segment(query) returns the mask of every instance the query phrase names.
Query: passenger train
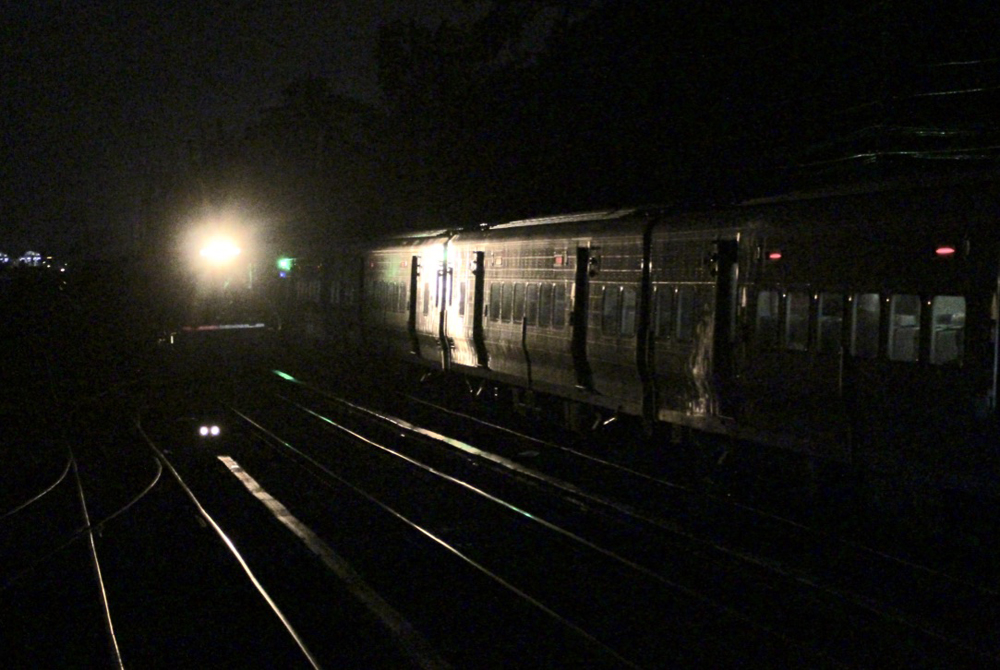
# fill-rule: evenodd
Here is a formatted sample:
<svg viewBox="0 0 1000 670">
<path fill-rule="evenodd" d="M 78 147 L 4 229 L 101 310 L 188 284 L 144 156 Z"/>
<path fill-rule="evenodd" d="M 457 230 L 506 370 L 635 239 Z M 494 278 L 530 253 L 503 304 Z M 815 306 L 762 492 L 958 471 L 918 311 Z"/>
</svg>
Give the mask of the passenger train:
<svg viewBox="0 0 1000 670">
<path fill-rule="evenodd" d="M 368 243 L 347 243 L 313 263 L 300 259 L 289 280 L 292 334 L 319 339 L 324 347 L 409 362 L 464 385 L 505 388 L 522 403 L 549 401 L 565 410 L 561 416 L 603 420 L 619 416 L 781 449 L 937 487 L 996 497 L 999 481 L 997 394 L 1000 347 L 997 336 L 1000 253 L 1000 181 L 987 175 L 939 181 L 919 180 L 813 192 L 695 210 L 664 207 L 619 209 L 412 234 Z"/>
</svg>

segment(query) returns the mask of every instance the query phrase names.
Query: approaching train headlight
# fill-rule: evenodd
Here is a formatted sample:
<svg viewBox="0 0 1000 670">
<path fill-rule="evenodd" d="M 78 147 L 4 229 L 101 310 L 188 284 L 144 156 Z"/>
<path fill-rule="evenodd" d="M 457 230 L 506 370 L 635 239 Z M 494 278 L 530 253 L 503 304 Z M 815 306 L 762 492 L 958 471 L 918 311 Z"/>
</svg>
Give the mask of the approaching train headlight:
<svg viewBox="0 0 1000 670">
<path fill-rule="evenodd" d="M 217 437 L 221 434 L 221 430 L 219 426 L 214 424 L 206 425 L 199 426 L 199 435 L 204 438 Z"/>
<path fill-rule="evenodd" d="M 200 250 L 200 256 L 213 265 L 224 265 L 229 263 L 241 254 L 241 248 L 232 239 L 224 237 L 217 237 L 209 240 Z"/>
</svg>

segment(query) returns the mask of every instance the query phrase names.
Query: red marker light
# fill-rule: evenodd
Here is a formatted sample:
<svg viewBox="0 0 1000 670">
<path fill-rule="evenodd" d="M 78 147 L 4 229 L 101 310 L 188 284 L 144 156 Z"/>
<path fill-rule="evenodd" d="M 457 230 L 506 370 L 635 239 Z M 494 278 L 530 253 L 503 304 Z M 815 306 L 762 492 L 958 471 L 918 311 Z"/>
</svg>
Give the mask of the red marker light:
<svg viewBox="0 0 1000 670">
<path fill-rule="evenodd" d="M 936 249 L 935 254 L 942 257 L 951 256 L 955 254 L 955 248 L 950 246 L 941 246 Z"/>
<path fill-rule="evenodd" d="M 780 260 L 782 257 L 782 253 L 779 249 L 775 251 L 768 252 L 768 260 Z"/>
</svg>

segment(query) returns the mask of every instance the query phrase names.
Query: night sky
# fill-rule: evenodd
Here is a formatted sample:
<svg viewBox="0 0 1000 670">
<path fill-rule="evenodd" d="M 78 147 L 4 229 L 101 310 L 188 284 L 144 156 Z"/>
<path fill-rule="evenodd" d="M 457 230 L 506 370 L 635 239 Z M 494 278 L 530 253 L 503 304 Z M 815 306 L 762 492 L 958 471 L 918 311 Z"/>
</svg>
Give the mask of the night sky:
<svg viewBox="0 0 1000 670">
<path fill-rule="evenodd" d="M 307 74 L 326 77 L 337 90 L 370 101 L 378 100 L 377 75 L 372 49 L 379 23 L 408 16 L 431 24 L 446 16 L 459 20 L 471 11 L 466 3 L 437 0 L 359 0 L 286 2 L 41 2 L 6 3 L 0 19 L 0 99 L 2 103 L 2 154 L 0 181 L 0 250 L 16 255 L 27 249 L 84 253 L 119 243 L 127 228 L 115 222 L 134 216 L 138 187 L 135 178 L 152 164 L 171 159 L 183 143 L 221 121 L 236 131 L 250 123 L 294 77 Z"/>
<path fill-rule="evenodd" d="M 705 185 L 705 193 L 751 172 L 794 160 L 859 155 L 880 148 L 948 150 L 935 136 L 985 146 L 1000 140 L 994 113 L 1000 88 L 999 11 L 984 1 L 846 2 L 820 9 L 759 1 L 738 4 L 666 3 L 372 0 L 195 3 L 43 2 L 8 4 L 0 18 L 2 127 L 0 174 L 0 250 L 16 255 L 27 249 L 78 257 L 127 251 L 136 220 L 153 212 L 142 200 L 194 142 L 221 131 L 237 138 L 254 126 L 265 139 L 244 162 L 256 162 L 276 140 L 259 121 L 297 78 L 322 78 L 334 94 L 354 98 L 391 121 L 362 158 L 341 150 L 321 171 L 350 175 L 353 213 L 379 204 L 396 213 L 413 209 L 413 226 L 430 220 L 434 226 L 660 201 L 674 193 L 663 185 Z M 375 55 L 379 26 L 410 18 L 430 33 L 395 33 L 402 45 L 415 35 L 417 47 L 445 19 L 468 27 L 497 7 L 506 8 L 489 30 L 453 36 L 438 32 L 430 49 L 403 51 L 404 67 L 396 72 L 394 97 L 386 98 Z M 565 16 L 589 5 L 600 9 L 551 33 L 514 30 L 521 52 L 489 45 L 491 32 L 536 13 L 543 4 Z M 270 174 L 318 194 L 345 186 L 315 175 L 282 174 L 276 162 L 260 167 L 266 185 Z M 285 150 L 290 144 L 287 127 L 309 104 L 307 95 L 283 118 Z M 337 193 L 312 201 L 313 211 L 339 203 Z M 974 94 L 929 96 L 954 90 L 976 90 Z M 341 133 L 347 143 L 357 128 Z"/>
</svg>

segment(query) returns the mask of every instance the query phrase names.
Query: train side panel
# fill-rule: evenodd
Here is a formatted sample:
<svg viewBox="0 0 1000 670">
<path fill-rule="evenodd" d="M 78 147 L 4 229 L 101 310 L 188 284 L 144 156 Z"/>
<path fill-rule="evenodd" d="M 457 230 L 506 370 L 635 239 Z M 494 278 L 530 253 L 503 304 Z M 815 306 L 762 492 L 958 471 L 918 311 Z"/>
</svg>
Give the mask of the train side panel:
<svg viewBox="0 0 1000 670">
<path fill-rule="evenodd" d="M 751 334 L 742 379 L 741 429 L 765 441 L 925 482 L 962 488 L 995 488 L 998 469 L 995 430 L 996 299 L 998 248 L 996 241 L 997 191 L 970 187 L 857 195 L 787 204 L 756 210 L 754 215 L 766 219 L 771 231 L 755 251 L 758 263 L 755 275 L 741 288 Z"/>
<path fill-rule="evenodd" d="M 445 268 L 446 233 L 395 239 L 368 251 L 365 259 L 362 316 L 366 346 L 384 356 L 417 361 L 430 367 L 442 367 L 441 318 L 448 295 L 449 284 Z"/>
<path fill-rule="evenodd" d="M 736 248 L 742 232 L 715 217 L 697 217 L 676 217 L 662 221 L 653 230 L 650 248 L 650 278 L 649 325 L 652 354 L 657 418 L 662 421 L 686 425 L 714 432 L 730 432 L 732 418 L 729 408 L 735 391 L 733 387 L 735 346 L 735 281 L 738 277 L 735 255 L 720 270 L 720 248 Z M 726 276 L 725 295 L 720 295 L 720 272 Z M 723 322 L 716 323 L 718 314 L 723 314 Z"/>
</svg>

